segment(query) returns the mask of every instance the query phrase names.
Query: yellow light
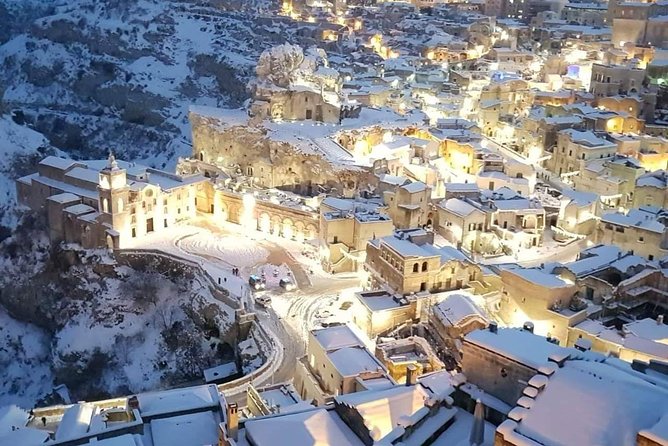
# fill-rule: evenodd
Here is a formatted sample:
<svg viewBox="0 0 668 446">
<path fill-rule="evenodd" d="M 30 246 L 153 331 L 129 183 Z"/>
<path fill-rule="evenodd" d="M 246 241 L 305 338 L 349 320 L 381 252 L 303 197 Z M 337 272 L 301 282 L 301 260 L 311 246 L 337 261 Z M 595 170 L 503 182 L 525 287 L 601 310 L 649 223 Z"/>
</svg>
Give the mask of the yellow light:
<svg viewBox="0 0 668 446">
<path fill-rule="evenodd" d="M 254 211 L 256 203 L 256 199 L 253 195 L 249 193 L 244 195 L 242 199 L 243 207 L 242 214 L 240 220 L 241 225 L 249 231 L 253 231 L 257 228 L 256 223 L 254 216 Z"/>
</svg>

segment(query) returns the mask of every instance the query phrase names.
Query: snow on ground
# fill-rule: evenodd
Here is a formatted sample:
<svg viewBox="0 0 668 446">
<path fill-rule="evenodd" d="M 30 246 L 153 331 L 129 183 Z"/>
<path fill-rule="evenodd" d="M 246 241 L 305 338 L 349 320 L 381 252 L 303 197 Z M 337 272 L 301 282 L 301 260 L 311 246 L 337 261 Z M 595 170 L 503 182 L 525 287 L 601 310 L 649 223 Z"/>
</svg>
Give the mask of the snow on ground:
<svg viewBox="0 0 668 446">
<path fill-rule="evenodd" d="M 265 261 L 269 254 L 267 250 L 256 243 L 241 243 L 238 237 L 230 236 L 223 236 L 206 231 L 203 231 L 180 239 L 178 245 L 180 248 L 190 252 L 196 252 L 202 255 L 213 256 L 232 267 L 244 268 L 253 266 L 261 262 Z"/>
<path fill-rule="evenodd" d="M 249 338 L 239 343 L 239 349 L 242 360 L 242 370 L 244 374 L 248 374 L 262 366 L 263 362 L 255 337 L 249 336 Z"/>
<path fill-rule="evenodd" d="M 253 271 L 255 275 L 265 278 L 266 283 L 265 284 L 267 289 L 274 289 L 280 287 L 279 281 L 284 278 L 290 278 L 294 282 L 294 277 L 289 267 L 285 264 L 278 265 L 268 264 L 263 264 Z"/>
<path fill-rule="evenodd" d="M 11 404 L 16 404 L 22 407 L 31 407 L 35 400 L 51 390 L 53 386 L 53 375 L 48 362 L 50 351 L 50 339 L 48 334 L 34 325 L 19 322 L 12 318 L 0 307 L 0 369 L 2 373 L 0 380 L 0 406 Z"/>
<path fill-rule="evenodd" d="M 581 250 L 585 249 L 585 242 L 581 241 L 574 241 L 566 245 L 558 243 L 552 238 L 552 231 L 548 229 L 544 233 L 543 245 L 538 247 L 533 247 L 529 249 L 521 249 L 513 255 L 506 255 L 491 257 L 486 259 L 476 256 L 475 260 L 479 261 L 484 264 L 491 265 L 507 263 L 519 263 L 524 266 L 533 266 L 548 262 L 558 262 L 565 263 L 574 261 Z"/>
<path fill-rule="evenodd" d="M 258 56 L 263 49 L 273 44 L 274 37 L 257 23 L 256 5 L 242 2 L 245 12 L 241 13 L 185 2 L 138 0 L 111 4 L 90 0 L 72 2 L 56 1 L 49 16 L 37 19 L 25 34 L 17 35 L 0 47 L 0 59 L 8 62 L 0 75 L 5 84 L 4 99 L 13 107 L 21 107 L 30 118 L 49 117 L 44 121 L 77 126 L 81 133 L 73 144 L 69 141 L 61 145 L 74 154 L 89 157 L 112 148 L 123 158 L 171 170 L 179 157 L 191 154 L 188 107 L 192 104 L 220 107 L 240 104 L 246 98 L 245 83 L 252 74 Z M 59 143 L 68 138 L 63 125 L 45 125 Z M 136 109 L 138 103 L 144 107 Z"/>
<path fill-rule="evenodd" d="M 52 285 L 58 304 L 45 301 L 44 305 L 54 305 L 46 322 L 53 326 L 53 333 L 44 332 L 35 326 L 19 322 L 0 309 L 0 368 L 3 372 L 0 381 L 0 406 L 13 403 L 29 408 L 53 391 L 54 385 L 66 383 L 75 399 L 106 392 L 113 394 L 150 390 L 175 384 L 198 375 L 199 366 L 206 368 L 221 361 L 216 348 L 222 340 L 210 334 L 211 326 L 217 327 L 222 337 L 226 337 L 234 318 L 234 310 L 215 298 L 201 280 L 170 280 L 156 272 L 141 272 L 125 266 L 116 266 L 105 257 L 100 258 L 93 252 L 80 253 L 82 262 L 60 273 Z M 93 264 L 101 270 L 93 270 Z"/>
<path fill-rule="evenodd" d="M 217 237 L 207 229 L 186 224 L 174 226 L 168 231 L 157 232 L 132 241 L 124 248 L 141 250 L 148 249 L 157 250 L 189 260 L 198 264 L 216 281 L 228 290 L 232 296 L 239 298 L 246 296 L 249 292 L 247 283 L 241 276 L 237 276 L 232 273 L 232 267 L 239 263 L 246 263 L 246 257 L 250 252 L 252 257 L 261 258 L 262 254 L 261 247 L 253 245 L 250 241 L 246 241 L 243 248 L 239 249 L 239 239 L 230 246 L 229 241 Z M 188 248 L 204 249 L 203 253 L 197 250 L 190 251 Z M 189 239 L 200 240 L 194 244 L 189 243 Z M 228 241 L 221 246 L 216 242 Z"/>
<path fill-rule="evenodd" d="M 38 148 L 45 148 L 49 145 L 44 136 L 28 128 L 14 123 L 9 116 L 0 116 L 0 225 L 13 227 L 16 223 L 16 215 L 10 210 L 14 207 L 16 200 L 15 174 L 12 170 L 13 161 L 20 156 L 28 156 L 36 154 Z"/>
</svg>

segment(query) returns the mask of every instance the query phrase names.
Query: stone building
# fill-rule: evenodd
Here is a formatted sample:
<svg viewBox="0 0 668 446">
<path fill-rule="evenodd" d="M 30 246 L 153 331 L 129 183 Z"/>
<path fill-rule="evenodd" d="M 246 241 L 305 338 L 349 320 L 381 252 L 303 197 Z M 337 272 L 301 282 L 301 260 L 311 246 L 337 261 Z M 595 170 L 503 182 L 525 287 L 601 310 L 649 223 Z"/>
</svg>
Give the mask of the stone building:
<svg viewBox="0 0 668 446">
<path fill-rule="evenodd" d="M 651 206 L 666 209 L 668 209 L 668 174 L 666 170 L 659 170 L 659 171 L 647 173 L 636 180 L 633 201 L 633 207 L 639 208 L 643 206 Z"/>
<path fill-rule="evenodd" d="M 590 92 L 597 98 L 621 95 L 630 95 L 637 94 L 643 91 L 643 83 L 645 79 L 645 70 L 628 65 L 615 65 L 593 64 L 591 77 Z"/>
<path fill-rule="evenodd" d="M 303 86 L 290 89 L 277 90 L 273 88 L 257 87 L 254 100 L 251 105 L 249 111 L 250 116 L 279 121 L 283 120 L 290 121 L 314 121 L 335 124 L 339 124 L 343 118 L 359 116 L 359 106 L 342 104 L 339 96 L 330 92 L 323 92 L 316 90 L 312 87 Z"/>
<path fill-rule="evenodd" d="M 369 273 L 369 285 L 373 287 L 384 284 L 397 293 L 403 295 L 428 291 L 430 292 L 460 289 L 467 286 L 471 282 L 482 279 L 482 274 L 480 268 L 459 251 L 450 247 L 437 247 L 432 244 L 433 234 L 422 230 L 397 231 L 394 235 L 370 241 L 367 246 L 367 255 L 365 268 Z"/>
<path fill-rule="evenodd" d="M 617 149 L 616 145 L 604 139 L 589 131 L 581 131 L 570 129 L 559 131 L 557 139 L 557 146 L 554 151 L 553 155 L 548 167 L 555 173 L 568 176 L 575 175 L 583 169 L 585 162 L 594 159 L 606 158 L 615 154 Z"/>
<path fill-rule="evenodd" d="M 607 5 L 603 3 L 592 2 L 588 3 L 582 3 L 570 2 L 563 6 L 561 13 L 561 17 L 569 23 L 573 23 L 595 27 L 602 27 L 606 25 L 608 21 Z"/>
<path fill-rule="evenodd" d="M 486 242 L 481 234 L 491 232 L 491 219 L 489 215 L 492 211 L 490 208 L 484 206 L 474 199 L 468 198 L 457 198 L 453 197 L 442 201 L 436 205 L 439 224 L 437 228 L 438 232 L 449 241 L 472 251 L 476 251 L 476 247 Z"/>
<path fill-rule="evenodd" d="M 600 204 L 599 197 L 593 193 L 578 191 L 571 189 L 563 189 L 562 194 L 557 222 L 555 235 L 558 236 L 560 231 L 565 231 L 567 236 L 576 235 L 587 235 L 591 234 L 595 231 L 597 224 L 597 218 L 600 214 Z"/>
<path fill-rule="evenodd" d="M 416 379 L 416 374 L 411 374 L 405 385 L 374 389 L 369 391 L 336 396 L 331 405 L 255 418 L 240 420 L 238 430 L 230 430 L 225 423 L 221 423 L 220 446 L 242 446 L 246 445 L 261 446 L 284 445 L 315 446 L 319 445 L 348 446 L 403 444 L 425 446 L 431 444 L 459 445 L 468 443 L 474 426 L 479 426 L 481 434 L 489 444 L 494 435 L 494 426 L 480 417 L 476 418 L 464 409 L 453 405 L 455 388 L 448 372 L 440 371 Z"/>
<path fill-rule="evenodd" d="M 616 209 L 620 207 L 629 208 L 633 201 L 636 179 L 645 173 L 637 159 L 621 155 L 615 155 L 611 157 L 587 162 L 579 173 L 572 178 L 576 190 L 584 190 L 599 195 L 602 204 L 609 208 Z"/>
<path fill-rule="evenodd" d="M 649 171 L 668 170 L 668 141 L 666 138 L 659 136 L 655 137 L 647 135 L 643 135 L 640 139 L 640 145 L 638 150 L 631 155 L 635 156 L 638 159 L 642 167 Z"/>
<path fill-rule="evenodd" d="M 668 335 L 668 326 L 663 322 L 663 318 L 656 319 L 646 318 L 624 324 L 620 331 L 613 327 L 607 327 L 599 321 L 588 319 L 576 325 L 569 330 L 569 336 L 566 345 L 570 347 L 580 347 L 585 346 L 593 351 L 608 355 L 612 355 L 630 363 L 637 361 L 660 361 L 665 359 L 668 354 L 668 345 L 662 342 Z M 661 274 L 657 270 L 655 274 Z"/>
<path fill-rule="evenodd" d="M 436 331 L 446 342 L 450 340 L 454 347 L 454 341 L 463 337 L 469 333 L 475 330 L 486 328 L 489 323 L 488 317 L 482 309 L 477 304 L 473 295 L 463 292 L 454 292 L 452 293 L 443 293 L 445 296 L 436 296 L 435 300 L 443 299 L 431 307 L 430 316 L 430 324 L 435 327 Z"/>
<path fill-rule="evenodd" d="M 457 173 L 466 174 L 476 174 L 483 167 L 483 156 L 487 151 L 468 142 L 461 142 L 450 139 L 444 139 L 441 143 L 439 150 L 439 155 L 450 169 Z"/>
<path fill-rule="evenodd" d="M 369 240 L 384 237 L 392 234 L 394 230 L 394 223 L 384 211 L 384 206 L 369 201 L 347 200 L 328 197 L 321 202 L 320 209 L 319 239 L 325 245 L 321 251 L 321 259 L 324 269 L 332 273 L 356 271 L 362 266 L 366 257 L 366 245 Z"/>
<path fill-rule="evenodd" d="M 356 299 L 353 305 L 353 323 L 372 340 L 407 322 L 420 320 L 425 305 L 428 305 L 429 298 L 425 296 L 405 296 L 395 295 L 383 290 L 375 291 L 362 291 L 355 294 Z"/>
<path fill-rule="evenodd" d="M 520 326 L 526 322 L 532 322 L 535 333 L 555 338 L 564 343 L 566 339 L 568 327 L 584 319 L 586 316 L 583 312 L 570 310 L 570 308 L 578 289 L 574 281 L 566 277 L 562 277 L 554 272 L 536 268 L 503 268 L 500 273 L 502 284 L 502 295 L 499 308 L 499 315 L 506 322 L 512 326 Z"/>
<path fill-rule="evenodd" d="M 289 239 L 300 241 L 317 239 L 319 232 L 319 222 L 317 208 L 317 203 L 295 194 L 269 189 L 243 189 L 235 188 L 225 184 L 218 183 L 209 188 L 203 188 L 202 198 L 198 194 L 198 202 L 205 202 L 210 204 L 204 208 L 213 215 L 214 219 L 221 222 L 226 221 L 244 226 L 249 229 L 275 235 Z"/>
<path fill-rule="evenodd" d="M 74 161 L 50 156 L 40 162 L 36 173 L 18 179 L 16 183 L 19 203 L 26 205 L 33 209 L 47 212 L 51 240 L 78 243 L 87 248 L 109 247 L 120 248 L 127 246 L 132 239 L 142 237 L 150 233 L 162 231 L 180 221 L 193 218 L 198 209 L 208 211 L 202 202 L 198 202 L 197 196 L 207 185 L 208 179 L 201 175 L 177 175 L 139 165 L 118 161 L 111 154 L 108 160 Z"/>
<path fill-rule="evenodd" d="M 495 191 L 486 191 L 479 193 L 477 197 L 450 198 L 442 201 L 436 206 L 438 214 L 438 232 L 451 242 L 467 250 L 484 254 L 497 254 L 504 250 L 511 252 L 542 245 L 543 235 L 546 222 L 544 208 L 537 201 L 526 199 L 505 186 Z"/>
<path fill-rule="evenodd" d="M 431 200 L 431 189 L 422 182 L 416 181 L 396 187 L 394 190 L 390 190 L 383 192 L 383 200 L 387 208 L 387 212 L 391 218 L 396 228 L 401 229 L 413 228 L 433 225 L 430 206 Z"/>
<path fill-rule="evenodd" d="M 612 17 L 612 26 L 613 30 L 612 41 L 616 47 L 624 47 L 627 42 L 643 45 L 653 45 L 660 47 L 668 39 L 668 35 L 665 32 L 665 15 L 668 14 L 668 6 L 660 2 L 651 1 L 645 2 L 619 1 L 615 1 L 610 4 L 609 10 Z"/>
<path fill-rule="evenodd" d="M 606 244 L 614 244 L 625 250 L 629 250 L 650 260 L 659 260 L 668 254 L 668 210 L 648 206 L 628 210 L 626 213 L 620 212 L 612 212 L 603 214 L 601 218 L 595 234 L 596 242 Z"/>
<path fill-rule="evenodd" d="M 564 356 L 568 350 L 550 342 L 544 337 L 536 335 L 528 331 L 514 328 L 498 328 L 493 324 L 487 329 L 474 331 L 465 336 L 462 345 L 462 370 L 469 382 L 474 383 L 478 388 L 511 406 L 515 405 L 521 396 L 527 382 L 542 369 L 548 366 L 549 358 L 553 356 Z"/>
<path fill-rule="evenodd" d="M 364 181 L 368 172 L 355 165 L 350 153 L 329 137 L 313 138 L 294 138 L 287 134 L 297 130 L 291 123 L 279 124 L 266 122 L 252 126 L 244 111 L 210 109 L 199 107 L 191 107 L 190 118 L 193 135 L 193 159 L 224 169 L 233 169 L 253 179 L 255 185 L 267 188 L 279 188 L 306 195 L 316 195 L 320 190 L 334 191 L 345 196 L 352 196 L 360 183 Z M 283 132 L 283 126 L 288 133 Z"/>
<path fill-rule="evenodd" d="M 309 401 L 314 400 L 319 404 L 323 404 L 334 396 L 347 394 L 375 388 L 384 388 L 393 386 L 395 382 L 390 378 L 381 362 L 366 349 L 364 344 L 347 325 L 336 325 L 310 331 L 306 355 L 298 361 L 294 384 L 297 391 L 303 399 Z"/>
<path fill-rule="evenodd" d="M 419 376 L 441 370 L 445 367 L 442 361 L 440 361 L 426 339 L 418 336 L 412 336 L 407 338 L 389 340 L 377 343 L 375 355 L 386 367 L 390 375 L 396 382 L 401 384 L 406 383 L 410 367 L 414 367 L 414 372 Z"/>
<path fill-rule="evenodd" d="M 658 446 L 666 443 L 668 436 L 665 429 L 668 417 L 668 390 L 663 382 L 667 375 L 661 363 L 635 364 L 631 367 L 622 367 L 615 363 L 616 359 L 584 354 L 575 351 L 565 358 L 552 357 L 550 363 L 536 372 L 532 377 L 523 380 L 522 396 L 496 431 L 494 444 L 498 446 L 521 446 L 542 444 L 583 445 L 605 444 L 611 446 L 635 445 L 642 446 Z M 573 408 L 594 404 L 602 409 L 582 411 L 563 408 L 564 401 L 569 401 Z M 630 405 L 619 402 L 634 401 Z"/>
<path fill-rule="evenodd" d="M 636 118 L 642 118 L 641 113 L 643 109 L 643 100 L 638 96 L 617 95 L 611 96 L 599 97 L 596 101 L 596 106 L 600 108 L 622 114 L 628 114 Z"/>
<path fill-rule="evenodd" d="M 512 122 L 516 118 L 524 114 L 525 112 L 533 102 L 533 92 L 528 87 L 528 83 L 523 80 L 515 78 L 507 79 L 494 80 L 488 85 L 484 87 L 480 95 L 480 105 L 479 124 L 484 135 L 495 137 L 500 133 L 500 129 L 504 123 Z"/>
<path fill-rule="evenodd" d="M 552 151 L 557 144 L 557 136 L 559 131 L 570 128 L 580 128 L 583 124 L 583 120 L 580 116 L 572 115 L 560 115 L 552 116 L 541 113 L 530 114 L 522 122 L 522 127 L 518 133 L 519 145 L 527 155 L 530 155 L 532 149 L 531 144 L 533 144 L 540 149 L 542 156 L 542 151 Z M 521 137 L 525 138 L 524 143 Z"/>
</svg>

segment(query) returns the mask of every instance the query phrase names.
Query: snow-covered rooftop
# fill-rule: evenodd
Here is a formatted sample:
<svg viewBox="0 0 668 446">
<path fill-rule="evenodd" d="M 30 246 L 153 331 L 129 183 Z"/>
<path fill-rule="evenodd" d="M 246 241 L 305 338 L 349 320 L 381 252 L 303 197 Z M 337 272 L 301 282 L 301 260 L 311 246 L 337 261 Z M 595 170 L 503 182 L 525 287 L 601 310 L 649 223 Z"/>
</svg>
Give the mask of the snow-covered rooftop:
<svg viewBox="0 0 668 446">
<path fill-rule="evenodd" d="M 615 144 L 611 142 L 599 137 L 591 131 L 581 131 L 574 129 L 567 129 L 560 132 L 569 136 L 570 140 L 586 148 L 609 148 L 616 147 Z"/>
<path fill-rule="evenodd" d="M 319 408 L 313 410 L 285 415 L 254 420 L 250 420 L 245 423 L 245 435 L 255 446 L 319 446 L 326 445 L 349 446 L 363 446 L 364 444 L 346 425 L 334 411 Z"/>
<path fill-rule="evenodd" d="M 364 346 L 363 343 L 347 325 L 336 325 L 320 329 L 312 330 L 311 332 L 314 337 L 319 343 L 325 351 L 329 351 L 339 349 L 345 347 L 360 346 Z"/>
<path fill-rule="evenodd" d="M 441 321 L 445 326 L 456 326 L 465 319 L 472 317 L 476 317 L 486 321 L 487 317 L 481 309 L 476 304 L 473 300 L 473 296 L 461 293 L 451 293 L 443 300 L 433 307 L 433 312 Z"/>
<path fill-rule="evenodd" d="M 409 421 L 417 412 L 425 407 L 426 400 L 431 396 L 420 384 L 413 386 L 396 386 L 385 390 L 366 392 L 359 392 L 335 397 L 335 403 L 350 407 L 358 413 L 373 439 L 377 441 L 385 437 L 397 426 L 403 426 L 407 427 L 413 424 Z"/>
<path fill-rule="evenodd" d="M 332 351 L 328 352 L 327 356 L 341 376 L 347 377 L 356 376 L 367 371 L 383 371 L 382 367 L 371 353 L 365 347 L 359 346 L 354 346 L 350 347 L 345 347 Z"/>
<path fill-rule="evenodd" d="M 559 346 L 549 342 L 545 337 L 539 336 L 525 330 L 510 328 L 498 328 L 496 332 L 486 329 L 473 331 L 465 336 L 465 340 L 495 353 L 516 361 L 537 370 L 542 366 L 548 363 L 548 358 L 553 354 L 562 354 L 568 351 Z"/>
<path fill-rule="evenodd" d="M 644 429 L 650 429 L 657 424 L 668 411 L 668 391 L 660 387 L 651 384 L 641 378 L 604 363 L 592 361 L 566 361 L 564 366 L 551 375 L 546 386 L 536 396 L 530 409 L 526 411 L 515 431 L 542 444 L 623 446 L 636 443 L 637 432 Z"/>
<path fill-rule="evenodd" d="M 437 247 L 428 243 L 421 245 L 416 244 L 409 240 L 392 235 L 380 239 L 380 242 L 399 254 L 404 257 L 432 257 L 439 256 L 441 263 L 446 263 L 450 261 L 468 261 L 468 258 L 461 252 L 454 248 L 449 246 Z"/>
<path fill-rule="evenodd" d="M 519 276 L 525 280 L 544 287 L 551 288 L 567 287 L 572 286 L 572 283 L 566 281 L 556 275 L 546 272 L 542 269 L 538 268 L 519 268 L 505 269 L 515 275 Z"/>
<path fill-rule="evenodd" d="M 648 318 L 644 318 L 624 325 L 630 332 L 639 337 L 668 345 L 668 325 L 658 322 L 654 319 Z"/>
<path fill-rule="evenodd" d="M 187 414 L 173 417 L 156 419 L 151 421 L 150 425 L 153 444 L 157 446 L 209 445 L 218 444 L 218 427 L 219 421 L 212 411 Z"/>
<path fill-rule="evenodd" d="M 199 386 L 138 394 L 139 407 L 142 417 L 148 417 L 182 411 L 214 407 L 218 406 L 220 402 L 217 389 L 214 385 Z"/>
<path fill-rule="evenodd" d="M 355 294 L 361 302 L 372 311 L 380 311 L 398 308 L 408 304 L 406 300 L 402 301 L 391 294 L 382 291 L 362 292 Z"/>
<path fill-rule="evenodd" d="M 95 406 L 91 404 L 82 403 L 73 405 L 66 410 L 59 424 L 55 434 L 55 439 L 59 441 L 76 438 L 88 432 L 91 420 L 96 410 Z"/>
<path fill-rule="evenodd" d="M 457 198 L 451 198 L 440 203 L 440 206 L 449 211 L 457 215 L 464 217 L 469 215 L 477 210 L 480 211 L 479 209 L 468 202 L 464 200 Z"/>
<path fill-rule="evenodd" d="M 662 212 L 647 208 L 634 209 L 629 210 L 626 214 L 621 212 L 612 212 L 604 213 L 601 219 L 602 222 L 614 224 L 627 227 L 632 227 L 658 233 L 663 233 L 665 229 L 665 225 L 658 220 L 659 214 Z"/>
</svg>

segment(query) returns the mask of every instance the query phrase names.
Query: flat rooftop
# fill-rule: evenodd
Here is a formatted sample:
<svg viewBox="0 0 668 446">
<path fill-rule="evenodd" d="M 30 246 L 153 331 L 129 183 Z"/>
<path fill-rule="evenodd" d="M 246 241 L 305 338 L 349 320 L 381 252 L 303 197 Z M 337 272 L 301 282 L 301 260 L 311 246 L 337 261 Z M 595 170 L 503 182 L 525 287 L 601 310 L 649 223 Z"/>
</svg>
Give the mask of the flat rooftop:
<svg viewBox="0 0 668 446">
<path fill-rule="evenodd" d="M 312 330 L 311 333 L 325 351 L 335 350 L 346 347 L 359 346 L 364 346 L 364 344 L 347 325 L 337 325 L 320 329 Z"/>
<path fill-rule="evenodd" d="M 215 385 L 201 386 L 161 391 L 138 394 L 137 397 L 139 404 L 140 413 L 142 417 L 147 417 L 169 413 L 215 407 L 220 404 L 220 398 L 217 389 Z"/>
<path fill-rule="evenodd" d="M 511 328 L 498 328 L 496 333 L 488 329 L 478 330 L 471 332 L 465 336 L 465 341 L 473 344 L 500 355 L 537 370 L 542 366 L 548 363 L 548 359 L 552 354 L 562 355 L 568 352 L 568 350 L 547 341 L 545 337 L 539 336 L 524 330 Z"/>
<path fill-rule="evenodd" d="M 371 291 L 367 292 L 360 292 L 355 294 L 361 302 L 371 311 L 380 311 L 394 309 L 407 305 L 408 303 L 405 299 L 397 297 L 385 291 Z"/>
</svg>

